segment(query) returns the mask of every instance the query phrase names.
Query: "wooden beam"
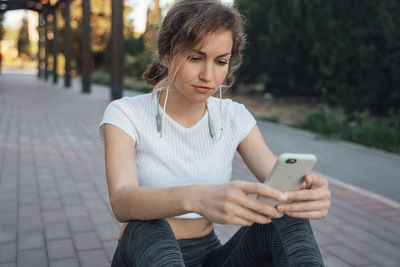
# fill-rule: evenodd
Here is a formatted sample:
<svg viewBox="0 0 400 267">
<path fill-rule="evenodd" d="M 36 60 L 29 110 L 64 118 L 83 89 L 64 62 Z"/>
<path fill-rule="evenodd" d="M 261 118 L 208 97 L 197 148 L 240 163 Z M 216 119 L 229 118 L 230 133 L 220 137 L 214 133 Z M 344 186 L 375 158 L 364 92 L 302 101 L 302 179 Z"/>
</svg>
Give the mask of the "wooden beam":
<svg viewBox="0 0 400 267">
<path fill-rule="evenodd" d="M 43 76 L 42 69 L 42 56 L 41 54 L 43 43 L 42 41 L 44 36 L 43 35 L 43 15 L 40 13 L 38 13 L 38 37 L 39 35 L 38 42 L 38 51 L 37 55 L 38 61 L 38 66 L 37 64 L 38 71 L 37 76 L 38 74 L 38 78 L 40 78 Z"/>
<path fill-rule="evenodd" d="M 91 56 L 90 35 L 91 30 L 90 27 L 90 18 L 91 14 L 90 9 L 90 0 L 82 0 L 83 20 L 83 25 L 82 48 L 82 93 L 90 93 L 91 79 Z"/>
<path fill-rule="evenodd" d="M 52 26 L 53 38 L 52 42 L 53 44 L 53 83 L 56 84 L 58 83 L 58 75 L 57 71 L 58 65 L 58 54 L 59 50 L 58 43 L 58 38 L 57 19 L 57 10 L 55 7 L 52 12 L 53 18 L 53 28 Z"/>
<path fill-rule="evenodd" d="M 68 89 L 71 85 L 70 65 L 72 54 L 72 47 L 71 49 L 72 43 L 71 33 L 70 18 L 70 0 L 66 0 L 63 12 L 64 16 L 65 27 L 64 28 L 64 45 L 65 67 L 65 73 L 64 86 Z"/>
<path fill-rule="evenodd" d="M 111 51 L 111 99 L 113 100 L 118 99 L 122 97 L 123 85 L 123 57 L 124 53 L 123 34 L 123 0 L 112 0 L 112 28 Z"/>
<path fill-rule="evenodd" d="M 48 12 L 44 13 L 44 27 L 45 43 L 44 47 L 45 51 L 45 59 L 44 57 L 45 70 L 44 77 L 47 82 L 49 74 L 48 68 L 48 64 L 49 48 L 48 31 L 48 17 L 47 19 L 48 13 L 46 13 Z"/>
</svg>

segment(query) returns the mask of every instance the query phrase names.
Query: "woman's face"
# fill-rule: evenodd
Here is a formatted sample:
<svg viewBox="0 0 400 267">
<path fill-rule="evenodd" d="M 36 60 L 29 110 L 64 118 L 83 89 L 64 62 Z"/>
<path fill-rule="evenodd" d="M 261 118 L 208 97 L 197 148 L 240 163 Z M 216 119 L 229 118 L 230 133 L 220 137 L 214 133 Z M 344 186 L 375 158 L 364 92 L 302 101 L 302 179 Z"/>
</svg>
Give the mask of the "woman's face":
<svg viewBox="0 0 400 267">
<path fill-rule="evenodd" d="M 180 100 L 195 103 L 203 102 L 217 91 L 224 80 L 228 72 L 229 61 L 233 43 L 231 31 L 219 31 L 208 35 L 198 44 L 192 49 L 189 56 L 178 55 L 177 62 L 179 67 L 173 87 L 174 91 L 173 94 L 182 99 Z"/>
</svg>

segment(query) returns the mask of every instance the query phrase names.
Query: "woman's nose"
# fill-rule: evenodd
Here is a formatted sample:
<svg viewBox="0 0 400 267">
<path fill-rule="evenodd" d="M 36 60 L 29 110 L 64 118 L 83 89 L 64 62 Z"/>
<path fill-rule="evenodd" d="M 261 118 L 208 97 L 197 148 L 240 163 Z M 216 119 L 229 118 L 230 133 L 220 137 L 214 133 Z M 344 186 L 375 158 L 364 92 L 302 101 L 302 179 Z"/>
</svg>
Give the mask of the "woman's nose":
<svg viewBox="0 0 400 267">
<path fill-rule="evenodd" d="M 202 80 L 206 81 L 210 81 L 212 77 L 212 64 L 205 62 L 203 65 L 199 74 L 199 78 Z"/>
</svg>

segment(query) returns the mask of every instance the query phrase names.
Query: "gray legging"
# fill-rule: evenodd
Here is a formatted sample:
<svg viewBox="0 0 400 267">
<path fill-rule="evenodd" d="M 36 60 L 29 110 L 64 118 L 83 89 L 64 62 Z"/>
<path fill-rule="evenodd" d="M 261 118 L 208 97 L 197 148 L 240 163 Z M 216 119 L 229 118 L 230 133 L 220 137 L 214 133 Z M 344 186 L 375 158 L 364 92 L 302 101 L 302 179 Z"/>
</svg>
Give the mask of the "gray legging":
<svg viewBox="0 0 400 267">
<path fill-rule="evenodd" d="M 323 266 L 323 261 L 321 256 L 308 220 L 304 219 L 298 219 L 287 216 L 277 219 L 273 219 L 271 223 L 262 225 L 258 224 L 240 228 L 237 232 L 226 244 L 222 245 L 213 231 L 204 237 L 192 239 L 176 240 L 169 224 L 165 219 L 146 221 L 135 220 L 130 222 L 126 228 L 122 237 L 118 242 L 118 246 L 115 252 L 112 263 L 112 267 L 133 266 L 145 267 L 162 266 Z"/>
</svg>

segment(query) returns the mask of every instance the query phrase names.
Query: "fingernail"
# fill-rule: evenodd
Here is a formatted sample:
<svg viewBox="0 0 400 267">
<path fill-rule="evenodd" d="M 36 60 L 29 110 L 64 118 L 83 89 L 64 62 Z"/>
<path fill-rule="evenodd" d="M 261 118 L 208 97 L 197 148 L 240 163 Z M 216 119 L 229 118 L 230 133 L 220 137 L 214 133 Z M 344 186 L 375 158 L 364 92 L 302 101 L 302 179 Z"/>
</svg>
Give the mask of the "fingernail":
<svg viewBox="0 0 400 267">
<path fill-rule="evenodd" d="M 284 212 L 284 207 L 283 206 L 279 206 L 277 207 L 278 211 L 282 212 L 283 210 Z"/>
<path fill-rule="evenodd" d="M 279 196 L 279 200 L 282 201 L 286 201 L 288 197 L 287 194 L 288 193 L 283 193 Z"/>
</svg>

